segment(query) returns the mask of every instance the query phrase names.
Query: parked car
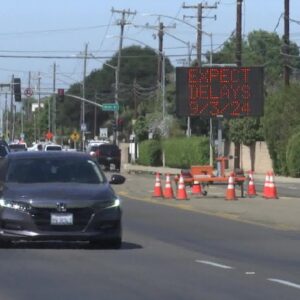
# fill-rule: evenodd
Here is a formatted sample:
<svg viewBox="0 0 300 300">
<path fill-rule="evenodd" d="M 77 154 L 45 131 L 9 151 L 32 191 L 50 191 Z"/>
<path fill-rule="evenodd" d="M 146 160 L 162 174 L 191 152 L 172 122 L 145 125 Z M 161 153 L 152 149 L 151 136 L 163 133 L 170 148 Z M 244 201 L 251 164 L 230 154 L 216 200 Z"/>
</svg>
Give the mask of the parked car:
<svg viewBox="0 0 300 300">
<path fill-rule="evenodd" d="M 99 144 L 101 145 L 92 146 L 89 150 L 89 154 L 97 159 L 98 162 L 104 170 L 120 170 L 121 164 L 121 151 L 119 147 L 117 145 L 113 144 Z"/>
<path fill-rule="evenodd" d="M 52 143 L 50 144 L 45 144 L 43 150 L 46 151 L 62 151 L 62 146 L 57 144 Z"/>
<path fill-rule="evenodd" d="M 81 152 L 53 151 L 29 151 L 27 152 L 13 152 L 8 154 L 0 165 L 0 188 L 1 192 L 0 205 L 0 246 L 7 246 L 11 241 L 26 240 L 59 240 L 63 241 L 67 240 L 86 241 L 96 245 L 104 241 L 114 248 L 120 248 L 122 241 L 122 220 L 121 201 L 113 190 L 110 184 L 122 184 L 126 178 L 118 174 L 112 174 L 109 182 L 96 161 L 92 159 L 90 155 Z"/>
</svg>

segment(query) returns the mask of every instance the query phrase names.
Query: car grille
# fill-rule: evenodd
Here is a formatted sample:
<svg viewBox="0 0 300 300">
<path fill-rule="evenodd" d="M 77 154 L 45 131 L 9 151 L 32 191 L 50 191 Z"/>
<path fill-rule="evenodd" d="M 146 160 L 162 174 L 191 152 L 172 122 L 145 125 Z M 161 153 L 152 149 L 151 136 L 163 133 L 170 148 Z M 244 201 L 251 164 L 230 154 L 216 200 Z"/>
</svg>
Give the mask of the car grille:
<svg viewBox="0 0 300 300">
<path fill-rule="evenodd" d="M 43 231 L 82 231 L 87 225 L 94 211 L 92 208 L 77 208 L 67 209 L 67 213 L 73 213 L 73 225 L 51 225 L 50 222 L 51 217 L 51 213 L 57 213 L 57 210 L 53 208 L 32 208 L 31 213 L 32 218 L 37 226 L 38 230 Z"/>
</svg>

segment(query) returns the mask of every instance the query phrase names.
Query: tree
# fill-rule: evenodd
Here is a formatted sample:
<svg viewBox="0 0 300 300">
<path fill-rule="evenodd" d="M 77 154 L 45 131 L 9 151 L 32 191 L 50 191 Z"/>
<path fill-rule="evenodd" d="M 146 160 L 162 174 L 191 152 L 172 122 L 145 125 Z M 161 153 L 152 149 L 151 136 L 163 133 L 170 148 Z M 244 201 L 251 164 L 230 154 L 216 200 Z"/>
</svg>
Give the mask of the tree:
<svg viewBox="0 0 300 300">
<path fill-rule="evenodd" d="M 274 168 L 277 173 L 286 175 L 289 174 L 287 166 L 286 155 L 288 142 L 292 135 L 300 131 L 300 104 L 299 100 L 300 88 L 299 84 L 293 84 L 289 87 L 281 86 L 280 90 L 274 92 L 269 94 L 266 100 L 265 107 L 265 115 L 263 119 L 265 137 L 273 163 Z"/>
<path fill-rule="evenodd" d="M 132 131 L 132 127 L 130 120 L 136 116 L 145 115 L 156 110 L 160 110 L 161 104 L 161 100 L 159 96 L 159 88 L 157 82 L 157 53 L 149 47 L 132 46 L 122 49 L 121 58 L 119 96 L 119 102 L 120 108 L 119 117 L 124 120 L 123 125 L 124 131 L 128 134 Z M 103 64 L 102 68 L 91 72 L 86 78 L 85 84 L 86 86 L 86 98 L 91 100 L 98 101 L 98 103 L 105 103 L 114 102 L 115 84 L 115 70 L 107 65 L 117 66 L 118 52 L 109 60 Z M 58 124 L 71 128 L 79 126 L 80 114 L 80 101 L 65 97 L 64 103 L 58 103 Z M 98 108 L 97 113 L 97 124 L 94 123 L 94 118 L 95 110 L 93 106 L 87 104 L 85 118 L 88 130 L 93 131 L 95 125 L 97 129 L 104 124 L 112 117 L 112 113 L 104 112 Z M 81 84 L 77 83 L 72 85 L 66 94 L 81 95 Z M 166 59 L 166 73 L 171 72 L 173 68 L 169 60 L 170 59 Z"/>
<path fill-rule="evenodd" d="M 284 63 L 282 51 L 281 51 L 284 44 L 283 40 L 279 37 L 277 33 L 264 31 L 265 30 L 251 31 L 246 38 L 242 42 L 242 62 L 244 66 L 264 66 L 265 70 L 265 84 L 267 88 L 273 87 L 278 81 L 282 81 L 282 76 Z M 236 42 L 235 36 L 231 36 L 224 44 L 224 45 L 219 52 L 213 53 L 213 63 L 220 64 L 235 64 L 236 60 L 235 56 Z M 299 51 L 298 47 L 296 43 L 290 42 L 290 51 L 291 57 L 289 57 L 289 63 L 292 68 L 300 68 Z M 210 51 L 205 54 L 207 60 L 209 59 Z"/>
</svg>

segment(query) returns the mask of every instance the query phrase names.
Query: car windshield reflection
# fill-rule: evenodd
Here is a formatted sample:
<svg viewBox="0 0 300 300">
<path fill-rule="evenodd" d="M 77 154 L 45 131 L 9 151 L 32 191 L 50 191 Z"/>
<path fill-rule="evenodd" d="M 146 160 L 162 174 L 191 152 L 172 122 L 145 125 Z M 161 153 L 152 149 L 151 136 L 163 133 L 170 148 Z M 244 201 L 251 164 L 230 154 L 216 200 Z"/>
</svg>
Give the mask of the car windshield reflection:
<svg viewBox="0 0 300 300">
<path fill-rule="evenodd" d="M 74 159 L 70 160 L 58 159 L 41 158 L 39 159 L 22 159 L 12 160 L 9 165 L 7 175 L 7 182 L 20 183 L 41 183 L 62 182 L 66 183 L 71 182 L 77 183 L 96 184 L 102 183 L 106 180 L 99 170 L 96 164 L 93 160 L 80 160 Z"/>
</svg>

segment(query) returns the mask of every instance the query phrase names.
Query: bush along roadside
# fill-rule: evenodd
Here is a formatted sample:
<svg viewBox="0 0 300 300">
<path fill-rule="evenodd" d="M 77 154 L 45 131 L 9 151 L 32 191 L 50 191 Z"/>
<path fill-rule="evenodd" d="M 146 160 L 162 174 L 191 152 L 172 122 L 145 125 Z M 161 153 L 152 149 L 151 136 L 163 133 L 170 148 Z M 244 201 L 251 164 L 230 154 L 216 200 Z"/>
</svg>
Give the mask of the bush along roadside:
<svg viewBox="0 0 300 300">
<path fill-rule="evenodd" d="M 137 161 L 138 163 L 139 164 L 147 166 L 161 166 L 162 164 L 162 153 L 161 142 L 157 140 L 148 140 L 141 142 L 139 145 L 139 157 Z"/>
<path fill-rule="evenodd" d="M 286 158 L 287 164 L 287 168 L 290 176 L 295 177 L 300 177 L 300 157 L 299 153 L 300 149 L 300 132 L 296 133 L 297 134 L 292 135 L 288 142 L 287 149 Z"/>
<path fill-rule="evenodd" d="M 164 140 L 159 141 L 155 140 L 150 140 L 139 143 L 139 156 L 138 163 L 142 165 L 151 166 L 162 166 L 162 156 L 163 150 L 165 155 L 165 164 L 167 167 L 178 168 L 190 168 L 191 165 L 205 165 L 209 164 L 209 138 L 202 136 L 201 137 L 181 138 L 172 138 Z"/>
</svg>

